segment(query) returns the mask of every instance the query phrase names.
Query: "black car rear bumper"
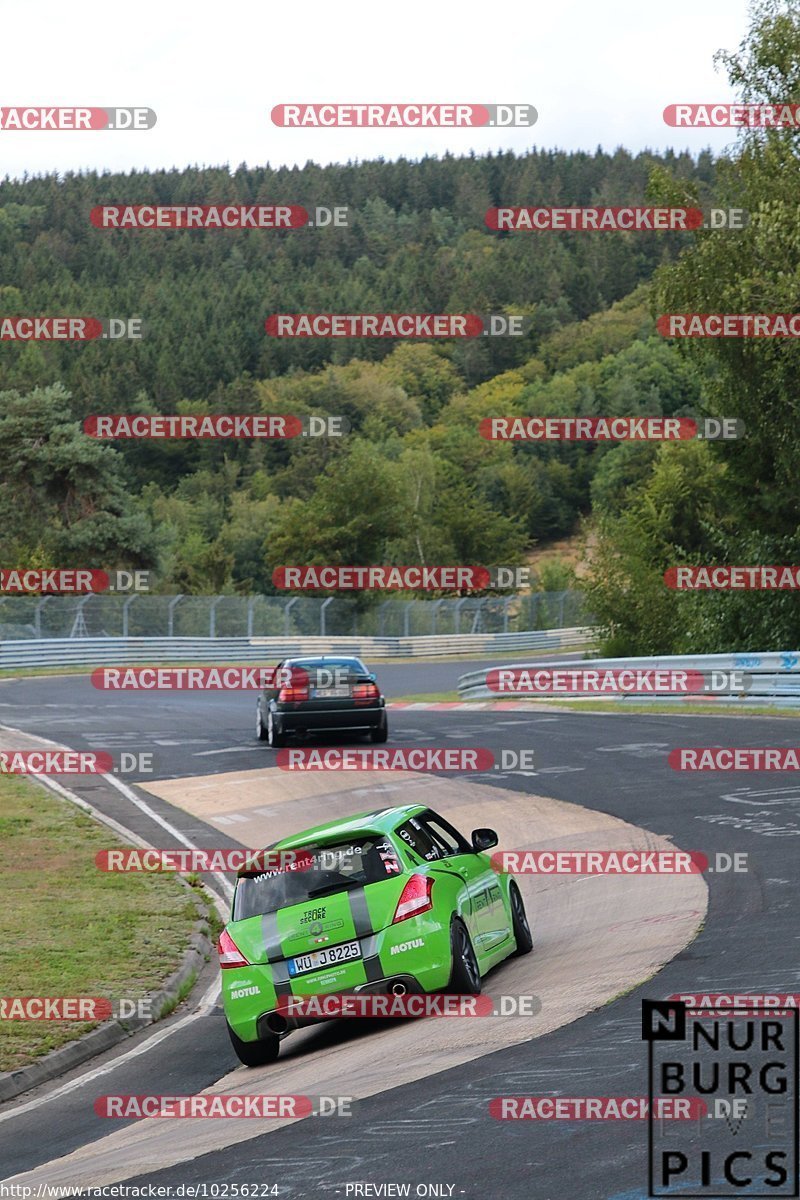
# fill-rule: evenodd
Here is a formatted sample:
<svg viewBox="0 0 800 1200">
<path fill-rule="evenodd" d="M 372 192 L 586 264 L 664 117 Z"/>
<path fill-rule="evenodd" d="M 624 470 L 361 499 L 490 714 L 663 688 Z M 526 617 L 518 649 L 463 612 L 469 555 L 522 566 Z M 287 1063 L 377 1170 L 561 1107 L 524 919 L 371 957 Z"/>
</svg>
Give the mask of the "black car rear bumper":
<svg viewBox="0 0 800 1200">
<path fill-rule="evenodd" d="M 282 734 L 320 732 L 351 729 L 355 730 L 362 729 L 366 730 L 379 728 L 385 719 L 385 705 L 328 709 L 302 709 L 278 706 L 274 710 L 274 721 Z"/>
</svg>

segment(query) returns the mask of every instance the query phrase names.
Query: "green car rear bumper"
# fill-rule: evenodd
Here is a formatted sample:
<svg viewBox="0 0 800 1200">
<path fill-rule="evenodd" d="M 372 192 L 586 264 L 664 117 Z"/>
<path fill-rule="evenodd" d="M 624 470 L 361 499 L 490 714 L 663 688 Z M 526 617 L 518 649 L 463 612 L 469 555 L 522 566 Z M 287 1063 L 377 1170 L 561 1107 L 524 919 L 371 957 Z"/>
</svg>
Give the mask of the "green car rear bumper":
<svg viewBox="0 0 800 1200">
<path fill-rule="evenodd" d="M 292 997 L 361 992 L 390 993 L 394 987 L 410 992 L 433 992 L 446 988 L 451 974 L 450 928 L 425 913 L 359 939 L 362 958 L 290 977 L 287 960 L 227 969 L 222 972 L 222 999 L 228 1024 L 242 1041 L 249 1042 L 315 1021 L 288 1019 L 277 1010 L 279 1002 Z M 228 928 L 235 940 L 235 925 Z"/>
</svg>

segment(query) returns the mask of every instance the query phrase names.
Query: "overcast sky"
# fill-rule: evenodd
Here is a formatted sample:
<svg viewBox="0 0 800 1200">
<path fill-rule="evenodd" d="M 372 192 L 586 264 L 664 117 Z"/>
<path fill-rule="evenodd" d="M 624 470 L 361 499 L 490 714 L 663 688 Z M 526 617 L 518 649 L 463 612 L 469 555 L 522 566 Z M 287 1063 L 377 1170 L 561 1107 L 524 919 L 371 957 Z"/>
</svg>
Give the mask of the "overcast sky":
<svg viewBox="0 0 800 1200">
<path fill-rule="evenodd" d="M 721 149 L 732 142 L 734 131 L 680 130 L 665 126 L 661 113 L 668 103 L 734 100 L 723 71 L 716 71 L 711 58 L 718 48 L 736 49 L 747 28 L 746 0 L 673 0 L 668 6 L 639 0 L 558 0 L 544 5 L 540 0 L 464 0 L 456 5 L 429 0 L 346 0 L 296 0 L 292 2 L 136 0 L 130 3 L 75 6 L 59 0 L 0 1 L 0 105 L 148 106 L 157 112 L 157 125 L 151 131 L 45 132 L 0 131 L 0 177 L 52 171 L 182 167 L 191 164 L 304 164 L 442 153 L 529 148 L 596 149 Z M 477 129 L 281 129 L 269 121 L 273 105 L 297 101 L 528 103 L 540 114 L 534 129 L 481 130 Z"/>
</svg>

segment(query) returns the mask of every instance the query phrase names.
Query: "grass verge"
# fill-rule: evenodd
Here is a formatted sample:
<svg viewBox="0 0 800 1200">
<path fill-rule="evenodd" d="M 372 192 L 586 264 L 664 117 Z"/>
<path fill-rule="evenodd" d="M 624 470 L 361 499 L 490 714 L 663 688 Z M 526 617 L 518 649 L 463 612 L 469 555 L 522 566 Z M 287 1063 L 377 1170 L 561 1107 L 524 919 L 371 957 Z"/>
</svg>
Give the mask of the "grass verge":
<svg viewBox="0 0 800 1200">
<path fill-rule="evenodd" d="M 96 851 L 120 844 L 114 834 L 29 780 L 0 774 L 0 894 L 6 898 L 0 909 L 0 996 L 94 996 L 138 999 L 160 988 L 179 965 L 199 916 L 196 901 L 174 874 L 104 873 L 94 865 Z M 14 1070 L 88 1032 L 97 1022 L 0 1020 L 0 1071 Z"/>
</svg>

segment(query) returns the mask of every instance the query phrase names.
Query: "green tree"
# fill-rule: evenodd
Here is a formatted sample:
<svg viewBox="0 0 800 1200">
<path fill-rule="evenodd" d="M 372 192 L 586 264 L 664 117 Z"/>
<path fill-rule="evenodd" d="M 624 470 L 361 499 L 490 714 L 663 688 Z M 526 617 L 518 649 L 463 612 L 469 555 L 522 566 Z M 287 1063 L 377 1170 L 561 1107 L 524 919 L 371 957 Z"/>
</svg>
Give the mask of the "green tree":
<svg viewBox="0 0 800 1200">
<path fill-rule="evenodd" d="M 0 393 L 0 455 L 4 466 L 0 480 L 0 553 L 5 563 L 23 566 L 32 558 L 44 565 L 63 567 L 80 566 L 106 570 L 118 568 L 154 568 L 158 561 L 158 539 L 143 509 L 126 489 L 121 455 L 113 449 L 86 436 L 71 414 L 69 393 L 57 383 L 24 395 L 14 391 Z"/>
</svg>

